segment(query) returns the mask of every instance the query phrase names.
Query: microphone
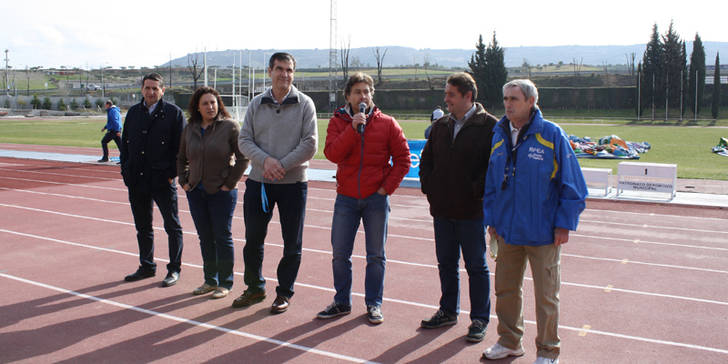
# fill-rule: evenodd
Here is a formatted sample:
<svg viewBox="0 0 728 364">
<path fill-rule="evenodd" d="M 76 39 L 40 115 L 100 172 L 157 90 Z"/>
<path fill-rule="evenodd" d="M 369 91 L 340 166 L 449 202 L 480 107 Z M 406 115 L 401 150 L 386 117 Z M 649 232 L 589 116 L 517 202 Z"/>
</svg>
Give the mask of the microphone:
<svg viewBox="0 0 728 364">
<path fill-rule="evenodd" d="M 367 105 L 366 103 L 362 102 L 359 105 L 359 109 L 360 113 L 365 113 Z M 357 132 L 361 134 L 363 133 L 365 128 L 365 124 L 360 124 L 358 125 L 357 126 Z"/>
</svg>

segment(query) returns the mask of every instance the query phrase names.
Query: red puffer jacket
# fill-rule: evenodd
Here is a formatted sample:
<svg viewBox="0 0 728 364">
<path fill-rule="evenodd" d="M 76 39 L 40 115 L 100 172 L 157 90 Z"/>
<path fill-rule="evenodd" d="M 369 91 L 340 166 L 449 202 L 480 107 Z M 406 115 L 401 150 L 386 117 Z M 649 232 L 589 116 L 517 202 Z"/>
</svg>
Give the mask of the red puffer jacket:
<svg viewBox="0 0 728 364">
<path fill-rule="evenodd" d="M 335 112 L 328 125 L 324 153 L 327 159 L 337 164 L 337 193 L 354 198 L 366 198 L 382 187 L 391 195 L 399 185 L 409 170 L 410 164 L 410 154 L 407 141 L 400 126 L 393 117 L 383 114 L 376 106 L 368 117 L 362 144 L 362 136 L 352 126 L 352 118 L 343 106 Z M 389 163 L 391 157 L 393 165 Z"/>
</svg>

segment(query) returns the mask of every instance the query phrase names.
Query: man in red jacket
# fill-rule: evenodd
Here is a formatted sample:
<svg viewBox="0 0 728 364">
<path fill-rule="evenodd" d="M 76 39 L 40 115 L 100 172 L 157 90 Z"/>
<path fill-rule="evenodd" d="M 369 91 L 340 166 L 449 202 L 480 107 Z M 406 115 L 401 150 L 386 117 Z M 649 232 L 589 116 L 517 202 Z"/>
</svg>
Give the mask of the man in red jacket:
<svg viewBox="0 0 728 364">
<path fill-rule="evenodd" d="M 348 79 L 344 92 L 347 104 L 336 111 L 328 126 L 324 152 L 326 158 L 337 164 L 337 194 L 332 225 L 333 273 L 336 292 L 333 303 L 318 314 L 318 318 L 325 319 L 349 314 L 351 310 L 352 265 L 351 258 L 355 238 L 361 219 L 364 225 L 367 261 L 365 283 L 365 299 L 368 321 L 373 324 L 380 324 L 383 320 L 381 309 L 386 258 L 384 248 L 386 240 L 389 211 L 389 197 L 400 184 L 410 167 L 410 154 L 406 139 L 401 128 L 394 118 L 384 114 L 374 105 L 372 98 L 374 93 L 373 80 L 370 76 L 362 73 L 356 73 Z"/>
</svg>

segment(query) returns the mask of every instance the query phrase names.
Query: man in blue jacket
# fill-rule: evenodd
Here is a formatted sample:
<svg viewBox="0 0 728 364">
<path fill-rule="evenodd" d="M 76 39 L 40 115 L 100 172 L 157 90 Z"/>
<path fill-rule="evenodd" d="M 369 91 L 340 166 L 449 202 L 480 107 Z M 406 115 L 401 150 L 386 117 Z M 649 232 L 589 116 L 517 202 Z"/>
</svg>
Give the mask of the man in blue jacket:
<svg viewBox="0 0 728 364">
<path fill-rule="evenodd" d="M 522 355 L 523 315 L 522 288 L 526 262 L 531 266 L 536 304 L 537 328 L 537 361 L 533 364 L 558 363 L 560 340 L 557 333 L 559 312 L 560 264 L 560 246 L 568 242 L 569 232 L 576 230 L 580 213 L 585 207 L 587 189 L 580 167 L 564 132 L 558 125 L 544 119 L 537 105 L 538 92 L 531 80 L 513 80 L 503 85 L 505 115 L 495 127 L 484 195 L 484 220 L 489 232 L 498 242 L 498 255 L 496 259 L 495 290 L 499 340 L 482 355 L 488 360 Z"/>
<path fill-rule="evenodd" d="M 120 109 L 116 106 L 115 106 L 111 100 L 106 100 L 105 107 L 107 111 L 107 123 L 100 131 L 107 131 L 101 141 L 103 156 L 98 162 L 102 163 L 104 162 L 108 162 L 109 158 L 109 153 L 107 144 L 113 139 L 116 144 L 118 149 L 120 149 L 121 141 L 121 118 Z"/>
<path fill-rule="evenodd" d="M 177 188 L 174 180 L 177 175 L 176 158 L 179 147 L 181 134 L 186 122 L 182 110 L 174 104 L 163 101 L 164 88 L 162 76 L 156 73 L 145 75 L 142 81 L 142 90 L 143 100 L 128 110 L 123 128 L 120 159 L 122 176 L 125 184 L 128 188 L 129 199 L 135 224 L 140 255 L 140 266 L 135 272 L 126 276 L 125 281 L 135 281 L 154 276 L 156 271 L 156 264 L 154 260 L 154 236 L 152 224 L 153 202 L 157 204 L 164 223 L 164 228 L 168 236 L 169 260 L 167 267 L 168 274 L 162 282 L 162 286 L 167 287 L 176 284 L 179 278 L 183 245 L 182 230 L 178 214 Z"/>
</svg>

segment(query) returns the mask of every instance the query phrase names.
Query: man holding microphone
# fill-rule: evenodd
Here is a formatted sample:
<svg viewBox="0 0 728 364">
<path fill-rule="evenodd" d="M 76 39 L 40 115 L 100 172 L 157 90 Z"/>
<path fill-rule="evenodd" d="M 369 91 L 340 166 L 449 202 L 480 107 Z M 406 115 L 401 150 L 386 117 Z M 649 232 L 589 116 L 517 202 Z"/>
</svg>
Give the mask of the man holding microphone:
<svg viewBox="0 0 728 364">
<path fill-rule="evenodd" d="M 408 144 L 401 128 L 394 118 L 381 112 L 373 103 L 373 78 L 363 73 L 355 73 L 348 79 L 344 92 L 347 104 L 336 111 L 328 126 L 324 152 L 327 159 L 337 164 L 337 197 L 335 203 L 331 234 L 333 253 L 332 265 L 336 292 L 333 303 L 316 316 L 322 320 L 351 313 L 352 264 L 351 259 L 354 242 L 359 225 L 363 221 L 365 233 L 366 256 L 365 299 L 368 321 L 376 325 L 384 321 L 381 311 L 386 258 L 384 249 L 387 235 L 388 218 L 390 209 L 389 197 L 400 184 L 410 167 L 410 156 Z M 391 157 L 392 165 L 388 164 Z"/>
</svg>

